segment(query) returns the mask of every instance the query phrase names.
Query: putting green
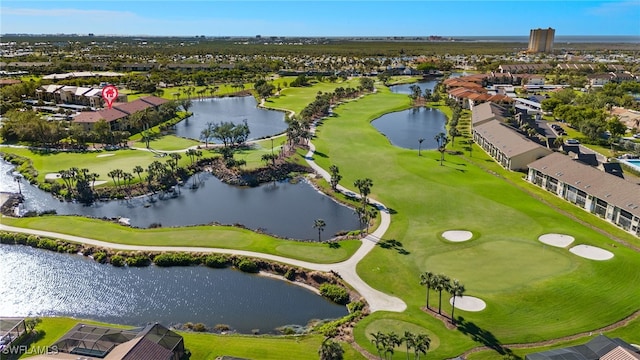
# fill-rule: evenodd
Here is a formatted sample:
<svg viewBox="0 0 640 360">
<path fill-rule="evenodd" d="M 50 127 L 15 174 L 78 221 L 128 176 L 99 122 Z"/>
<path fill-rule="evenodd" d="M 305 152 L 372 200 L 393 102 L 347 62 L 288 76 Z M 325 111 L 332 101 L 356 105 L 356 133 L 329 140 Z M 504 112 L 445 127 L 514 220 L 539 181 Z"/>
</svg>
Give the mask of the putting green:
<svg viewBox="0 0 640 360">
<path fill-rule="evenodd" d="M 482 243 L 463 249 L 438 254 L 427 258 L 422 267 L 436 273 L 443 273 L 464 283 L 468 292 L 481 293 L 502 291 L 517 287 L 530 285 L 533 281 L 540 280 L 570 271 L 573 267 L 573 262 L 571 258 L 560 250 L 539 244 L 533 244 L 517 241 L 494 241 Z"/>
<path fill-rule="evenodd" d="M 440 338 L 433 332 L 419 325 L 400 320 L 386 319 L 380 319 L 372 322 L 366 327 L 365 332 L 368 340 L 370 341 L 374 338 L 371 334 L 376 333 L 379 331 L 386 334 L 393 332 L 401 338 L 404 334 L 406 330 L 414 334 L 427 334 L 431 341 L 429 348 L 428 353 L 436 349 L 440 346 Z M 399 352 L 406 353 L 406 347 L 404 343 L 395 351 Z"/>
</svg>

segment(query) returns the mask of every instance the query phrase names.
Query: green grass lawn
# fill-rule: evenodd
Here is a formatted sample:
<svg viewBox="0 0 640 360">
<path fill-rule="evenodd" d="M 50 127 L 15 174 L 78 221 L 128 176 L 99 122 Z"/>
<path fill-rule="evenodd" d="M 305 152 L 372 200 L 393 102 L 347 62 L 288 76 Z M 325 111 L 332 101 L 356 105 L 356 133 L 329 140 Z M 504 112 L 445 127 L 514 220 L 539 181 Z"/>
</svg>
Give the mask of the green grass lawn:
<svg viewBox="0 0 640 360">
<path fill-rule="evenodd" d="M 358 240 L 349 240 L 341 241 L 339 248 L 331 248 L 327 243 L 301 242 L 286 240 L 281 240 L 265 234 L 259 234 L 249 230 L 228 226 L 194 226 L 179 228 L 168 228 L 140 229 L 128 227 L 105 221 L 74 216 L 44 216 L 42 217 L 12 218 L 2 217 L 2 223 L 6 225 L 56 232 L 71 235 L 80 236 L 112 243 L 133 245 L 210 247 L 239 249 L 283 256 L 308 261 L 323 263 L 332 263 L 346 260 L 356 251 L 360 244 Z"/>
<path fill-rule="evenodd" d="M 318 359 L 317 352 L 324 338 L 319 335 L 291 336 L 271 336 L 219 335 L 208 333 L 201 333 L 177 331 L 184 338 L 185 348 L 191 352 L 191 359 L 206 360 L 213 360 L 220 356 L 233 356 L 253 359 L 278 360 L 286 358 L 297 359 Z M 89 320 L 81 320 L 70 318 L 42 318 L 42 322 L 36 328 L 44 332 L 44 336 L 32 344 L 32 347 L 41 346 L 51 346 L 68 331 L 79 322 L 87 324 L 112 327 L 127 328 L 126 326 L 102 323 Z M 344 360 L 360 360 L 365 358 L 348 344 L 340 343 L 345 352 Z M 21 358 L 26 358 L 33 355 L 26 355 Z"/>
<path fill-rule="evenodd" d="M 314 101 L 318 92 L 333 92 L 336 88 L 341 87 L 347 88 L 348 87 L 357 88 L 359 85 L 359 79 L 352 79 L 347 81 L 327 82 L 321 82 L 313 84 L 313 86 L 290 88 L 283 89 L 279 97 L 272 97 L 265 102 L 265 107 L 276 109 L 285 109 L 294 111 L 297 114 L 301 112 L 307 105 Z"/>
<path fill-rule="evenodd" d="M 181 100 L 189 98 L 193 100 L 200 98 L 197 92 L 207 88 L 207 86 L 177 86 L 175 87 L 159 88 L 162 92 L 161 97 L 170 100 Z M 212 95 L 216 96 L 224 96 L 236 93 L 242 89 L 233 87 L 231 84 L 217 84 L 218 90 Z M 130 102 L 138 98 L 153 95 L 149 93 L 138 93 L 124 89 L 123 92 L 127 94 L 127 100 Z M 249 90 L 253 89 L 253 83 L 244 83 L 244 90 Z M 192 94 L 189 97 L 186 92 L 188 88 L 193 88 L 194 90 Z M 202 95 L 202 97 L 209 97 L 211 96 L 209 92 L 205 91 Z M 214 88 L 212 84 L 209 88 Z"/>
<path fill-rule="evenodd" d="M 168 151 L 183 150 L 193 146 L 200 145 L 205 145 L 198 141 L 191 139 L 184 138 L 172 135 L 161 135 L 150 141 L 149 146 L 152 149 L 162 151 Z M 142 140 L 138 140 L 134 143 L 133 147 L 146 148 L 146 143 Z"/>
<path fill-rule="evenodd" d="M 360 344 L 375 352 L 365 336 L 370 323 L 391 317 L 400 321 L 415 323 L 437 334 L 441 346 L 433 351 L 436 358 L 455 356 L 475 343 L 460 331 L 446 330 L 441 322 L 426 315 L 418 308 L 425 304 L 425 288 L 419 285 L 419 274 L 427 270 L 445 273 L 466 285 L 469 295 L 478 296 L 487 302 L 487 310 L 477 313 L 457 311 L 456 315 L 464 317 L 467 331 L 482 329 L 486 339 L 503 343 L 540 341 L 601 327 L 619 320 L 638 309 L 636 284 L 640 279 L 640 258 L 637 253 L 621 246 L 614 247 L 608 238 L 566 217 L 515 186 L 458 156 L 446 155 L 444 166 L 438 165 L 439 153 L 426 150 L 421 158 L 413 151 L 394 147 L 368 123 L 383 113 L 409 106 L 409 98 L 381 89 L 378 93 L 340 106 L 335 110 L 336 116 L 324 122 L 315 141 L 318 150 L 328 156 L 315 159 L 324 169 L 336 163 L 344 177 L 341 184 L 351 188 L 355 179 L 368 177 L 373 180 L 372 196 L 396 211 L 392 218 L 392 225 L 384 238 L 399 240 L 408 254 L 404 256 L 393 250 L 377 248 L 358 265 L 358 272 L 371 286 L 404 299 L 410 308 L 403 314 L 374 314 L 356 326 L 356 338 Z M 597 262 L 580 258 L 563 249 L 545 247 L 536 240 L 539 235 L 551 232 L 565 233 L 576 237 L 576 242 L 598 246 L 613 252 L 615 256 L 611 261 Z M 467 243 L 449 243 L 438 235 L 449 229 L 472 230 L 478 238 Z M 476 147 L 472 157 L 474 161 L 495 164 L 480 154 Z M 512 173 L 515 181 L 523 182 L 522 174 Z M 578 214 L 580 209 L 567 207 L 566 211 Z M 444 299 L 444 311 L 450 312 L 450 307 Z"/>
<path fill-rule="evenodd" d="M 146 169 L 149 164 L 157 160 L 165 163 L 166 158 L 157 157 L 154 153 L 146 151 L 136 150 L 127 150 L 74 153 L 67 152 L 47 153 L 34 151 L 22 148 L 2 148 L 2 152 L 11 153 L 32 159 L 34 168 L 38 171 L 38 182 L 44 182 L 46 174 L 51 173 L 56 173 L 61 170 L 68 169 L 73 166 L 80 168 L 87 168 L 92 172 L 98 173 L 100 176 L 98 180 L 113 181 L 107 175 L 111 170 L 120 169 L 132 173 L 133 168 L 137 165 L 139 165 Z M 190 160 L 187 156 L 183 155 L 180 161 L 180 166 L 184 166 L 190 164 Z M 174 137 L 160 142 L 167 144 L 173 144 L 181 138 Z"/>
</svg>

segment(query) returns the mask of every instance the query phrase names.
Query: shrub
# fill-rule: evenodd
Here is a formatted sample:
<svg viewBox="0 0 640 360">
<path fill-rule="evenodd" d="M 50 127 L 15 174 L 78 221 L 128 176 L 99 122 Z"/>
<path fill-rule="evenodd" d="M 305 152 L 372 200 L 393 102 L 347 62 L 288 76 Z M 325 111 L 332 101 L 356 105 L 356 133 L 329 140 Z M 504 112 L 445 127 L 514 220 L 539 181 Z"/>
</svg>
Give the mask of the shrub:
<svg viewBox="0 0 640 360">
<path fill-rule="evenodd" d="M 288 280 L 293 281 L 295 279 L 296 275 L 296 273 L 294 269 L 289 269 L 284 275 L 284 277 Z"/>
<path fill-rule="evenodd" d="M 101 263 L 104 263 L 106 259 L 107 255 L 105 252 L 101 251 L 94 253 L 93 256 L 94 261 Z"/>
<path fill-rule="evenodd" d="M 361 301 L 360 300 L 349 303 L 347 306 L 348 311 L 351 313 L 363 310 L 364 306 L 364 303 Z"/>
<path fill-rule="evenodd" d="M 345 304 L 349 303 L 349 295 L 346 289 L 341 286 L 333 284 L 325 283 L 320 286 L 320 294 L 325 297 L 339 304 Z"/>
<path fill-rule="evenodd" d="M 158 266 L 164 267 L 173 266 L 188 266 L 193 264 L 197 264 L 200 262 L 199 258 L 193 255 L 186 253 L 163 253 L 156 256 L 152 261 Z"/>
<path fill-rule="evenodd" d="M 216 332 L 223 332 L 230 331 L 231 329 L 229 325 L 225 324 L 216 324 L 213 329 Z"/>
<path fill-rule="evenodd" d="M 222 255 L 208 255 L 210 256 L 206 256 L 204 260 L 204 264 L 208 267 L 215 268 L 225 268 L 228 264 L 228 260 L 226 256 Z"/>
<path fill-rule="evenodd" d="M 245 258 L 243 258 L 236 265 L 238 269 L 244 272 L 251 273 L 257 273 L 259 270 L 257 264 L 253 261 L 249 259 Z"/>
<path fill-rule="evenodd" d="M 113 255 L 110 260 L 110 262 L 113 266 L 117 267 L 121 267 L 125 265 L 125 259 L 123 256 L 119 255 Z"/>
<path fill-rule="evenodd" d="M 198 323 L 194 325 L 193 326 L 193 331 L 199 332 L 203 332 L 207 331 L 206 325 L 202 323 Z"/>
<path fill-rule="evenodd" d="M 141 267 L 148 266 L 151 262 L 151 261 L 148 256 L 147 256 L 143 254 L 137 254 L 127 257 L 126 262 L 128 266 L 137 267 Z"/>
</svg>

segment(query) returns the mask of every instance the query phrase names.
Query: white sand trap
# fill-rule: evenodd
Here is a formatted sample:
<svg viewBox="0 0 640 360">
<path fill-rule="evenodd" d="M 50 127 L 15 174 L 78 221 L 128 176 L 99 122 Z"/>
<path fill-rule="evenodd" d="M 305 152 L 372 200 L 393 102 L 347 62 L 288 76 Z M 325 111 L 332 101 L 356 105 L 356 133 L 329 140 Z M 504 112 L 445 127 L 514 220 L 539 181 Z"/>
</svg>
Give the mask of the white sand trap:
<svg viewBox="0 0 640 360">
<path fill-rule="evenodd" d="M 60 177 L 62 176 L 58 173 L 49 173 L 45 175 L 45 179 L 48 180 L 54 180 L 62 178 Z"/>
<path fill-rule="evenodd" d="M 596 247 L 588 245 L 579 245 L 572 247 L 569 251 L 581 257 L 593 260 L 608 260 L 614 257 L 614 254 L 609 251 Z"/>
<path fill-rule="evenodd" d="M 466 296 L 458 297 L 456 295 L 455 308 L 458 309 L 473 312 L 478 312 L 484 310 L 486 307 L 486 303 L 482 300 L 478 298 L 470 296 Z M 453 305 L 453 297 L 451 297 L 449 301 L 450 304 Z"/>
<path fill-rule="evenodd" d="M 460 242 L 467 241 L 471 239 L 473 235 L 472 232 L 468 231 L 456 230 L 449 230 L 451 231 L 446 231 L 442 233 L 442 237 L 446 239 L 447 240 L 454 242 Z"/>
<path fill-rule="evenodd" d="M 92 184 L 95 186 L 101 185 L 107 183 L 107 181 L 103 180 L 100 180 L 96 181 Z"/>
<path fill-rule="evenodd" d="M 112 153 L 108 153 L 106 154 L 100 154 L 96 156 L 99 158 L 104 157 L 108 157 L 116 155 Z"/>
<path fill-rule="evenodd" d="M 569 235 L 559 234 L 549 233 L 551 234 L 547 234 L 541 235 L 538 239 L 539 241 L 545 244 L 556 247 L 564 248 L 571 244 L 575 239 L 575 238 Z"/>
</svg>

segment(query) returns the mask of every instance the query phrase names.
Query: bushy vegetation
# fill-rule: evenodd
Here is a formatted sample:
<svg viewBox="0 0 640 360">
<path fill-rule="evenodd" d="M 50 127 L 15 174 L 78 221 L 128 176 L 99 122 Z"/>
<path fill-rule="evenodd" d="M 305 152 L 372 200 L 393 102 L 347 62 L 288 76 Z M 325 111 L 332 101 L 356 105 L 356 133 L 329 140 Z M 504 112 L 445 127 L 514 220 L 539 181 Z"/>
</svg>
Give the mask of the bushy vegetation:
<svg viewBox="0 0 640 360">
<path fill-rule="evenodd" d="M 188 253 L 178 252 L 180 253 L 174 253 L 168 252 L 157 255 L 153 259 L 153 263 L 158 266 L 164 267 L 177 266 L 188 266 L 201 263 L 198 256 Z"/>
<path fill-rule="evenodd" d="M 259 270 L 258 264 L 254 261 L 248 258 L 240 258 L 235 264 L 236 267 L 240 270 L 244 272 L 251 273 L 257 273 Z"/>
<path fill-rule="evenodd" d="M 229 259 L 224 255 L 209 255 L 204 258 L 204 263 L 207 267 L 216 268 L 223 268 L 227 267 L 229 263 Z"/>
<path fill-rule="evenodd" d="M 329 283 L 325 283 L 320 286 L 319 290 L 321 295 L 339 304 L 345 304 L 349 303 L 350 299 L 349 295 L 346 289 L 339 285 Z"/>
</svg>

